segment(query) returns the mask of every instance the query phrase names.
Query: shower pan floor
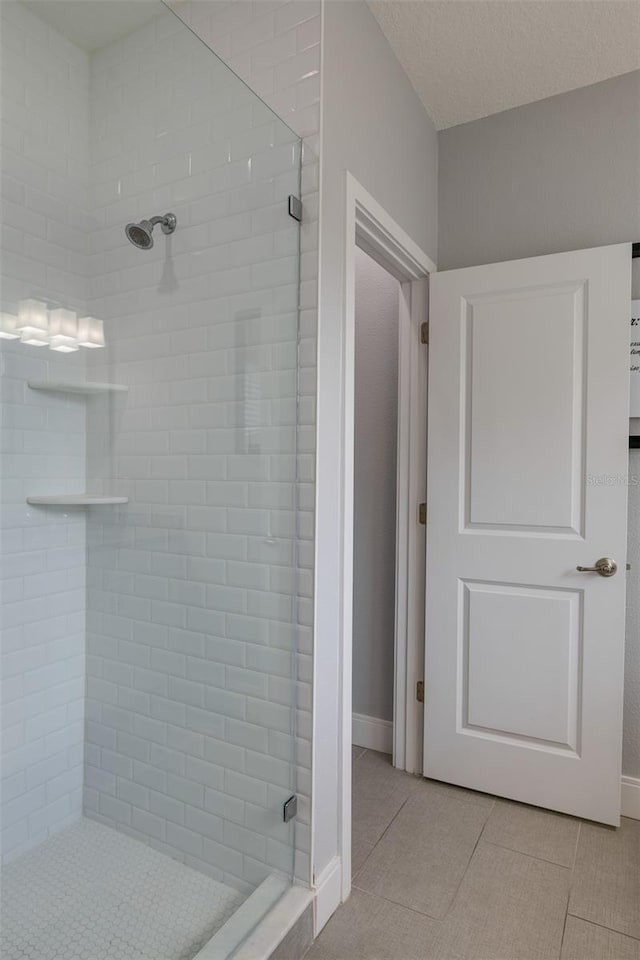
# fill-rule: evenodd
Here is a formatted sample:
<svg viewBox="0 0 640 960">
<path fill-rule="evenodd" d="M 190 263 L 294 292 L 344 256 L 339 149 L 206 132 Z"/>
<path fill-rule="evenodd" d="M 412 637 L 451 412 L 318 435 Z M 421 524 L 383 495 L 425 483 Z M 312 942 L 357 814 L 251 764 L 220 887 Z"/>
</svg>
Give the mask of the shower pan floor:
<svg viewBox="0 0 640 960">
<path fill-rule="evenodd" d="M 2 927 L 0 951 L 3 960 L 190 960 L 245 900 L 241 893 L 113 829 L 84 817 L 4 868 L 2 887 Z"/>
</svg>

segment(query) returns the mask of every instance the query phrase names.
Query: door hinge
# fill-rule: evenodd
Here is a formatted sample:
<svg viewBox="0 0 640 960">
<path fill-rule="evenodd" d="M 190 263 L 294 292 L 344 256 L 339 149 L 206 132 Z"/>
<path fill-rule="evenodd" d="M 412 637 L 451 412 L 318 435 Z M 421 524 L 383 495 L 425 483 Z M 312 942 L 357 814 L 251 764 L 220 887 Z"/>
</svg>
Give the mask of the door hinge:
<svg viewBox="0 0 640 960">
<path fill-rule="evenodd" d="M 426 525 L 427 519 L 427 506 L 426 502 L 419 503 L 418 514 L 418 522 L 422 525 Z"/>
<path fill-rule="evenodd" d="M 427 345 L 429 342 L 429 321 L 423 321 L 420 326 L 420 340 L 421 344 Z"/>
<path fill-rule="evenodd" d="M 302 221 L 302 204 L 300 199 L 293 195 L 288 195 L 288 213 L 290 216 L 298 221 Z"/>
<path fill-rule="evenodd" d="M 416 686 L 416 700 L 420 703 L 424 703 L 424 680 L 418 680 Z"/>
<path fill-rule="evenodd" d="M 285 823 L 289 822 L 297 816 L 297 796 L 293 795 L 283 804 L 283 820 Z"/>
</svg>

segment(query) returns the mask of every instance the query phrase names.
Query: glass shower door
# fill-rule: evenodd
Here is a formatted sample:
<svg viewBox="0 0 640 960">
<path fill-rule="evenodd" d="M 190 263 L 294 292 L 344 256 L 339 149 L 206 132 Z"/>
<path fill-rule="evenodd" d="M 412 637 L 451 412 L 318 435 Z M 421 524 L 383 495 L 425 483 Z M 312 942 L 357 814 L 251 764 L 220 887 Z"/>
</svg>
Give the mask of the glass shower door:
<svg viewBox="0 0 640 960">
<path fill-rule="evenodd" d="M 128 497 L 127 505 L 91 511 L 88 532 L 88 746 L 85 794 L 86 808 L 247 893 L 274 871 L 293 874 L 293 825 L 284 822 L 283 804 L 294 791 L 292 690 L 295 643 L 296 446 L 298 223 L 288 215 L 288 195 L 299 193 L 300 143 L 287 127 L 169 10 L 160 9 L 152 23 L 98 53 L 91 64 L 92 251 L 92 311 L 105 322 L 106 348 L 89 355 L 89 377 L 127 387 L 127 392 L 108 394 L 89 408 L 87 473 L 94 490 Z"/>
<path fill-rule="evenodd" d="M 189 942 L 188 956 L 239 906 L 249 927 L 260 915 L 251 894 L 261 886 L 263 904 L 271 903 L 294 877 L 295 821 L 285 819 L 285 804 L 296 792 L 296 476 L 299 223 L 289 215 L 288 195 L 300 195 L 300 140 L 162 3 L 25 4 L 9 0 L 3 5 L 6 72 L 4 159 L 13 225 L 5 234 L 2 301 L 3 432 L 3 549 L 12 549 L 3 601 L 9 674 L 36 662 L 27 649 L 41 646 L 51 668 L 7 687 L 5 772 L 13 792 L 5 792 L 5 858 L 15 869 L 15 904 L 43 871 L 39 856 L 86 857 L 116 888 L 117 863 L 135 857 L 135 840 L 155 849 L 154 876 L 166 865 L 166 903 L 179 907 L 174 862 L 219 885 L 220 909 Z M 79 881 L 67 886 L 77 916 L 93 886 Z M 36 698 L 47 705 L 40 721 L 31 718 Z M 49 130 L 46 152 L 37 125 Z M 40 51 L 33 64 L 19 52 Z"/>
</svg>

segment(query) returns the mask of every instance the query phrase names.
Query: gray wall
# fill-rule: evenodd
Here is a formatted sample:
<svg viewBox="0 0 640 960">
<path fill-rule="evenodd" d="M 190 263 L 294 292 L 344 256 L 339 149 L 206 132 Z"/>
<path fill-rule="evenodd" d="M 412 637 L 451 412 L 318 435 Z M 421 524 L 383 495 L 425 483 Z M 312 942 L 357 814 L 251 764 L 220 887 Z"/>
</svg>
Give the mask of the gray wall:
<svg viewBox="0 0 640 960">
<path fill-rule="evenodd" d="M 640 72 L 632 73 L 440 132 L 438 265 L 440 270 L 640 239 Z"/>
<path fill-rule="evenodd" d="M 349 170 L 426 253 L 435 260 L 437 240 L 437 133 L 364 0 L 332 0 L 323 6 L 324 26 L 322 49 L 322 104 L 319 309 L 318 328 L 318 390 L 315 617 L 314 660 L 314 762 L 317 771 L 335 771 L 315 778 L 313 804 L 315 823 L 314 868 L 317 876 L 330 862 L 338 850 L 338 788 L 336 758 L 340 753 L 338 733 L 339 647 L 341 572 L 335 559 L 341 555 L 339 486 L 341 474 L 341 375 L 344 351 L 342 316 L 345 237 L 345 170 Z"/>
<path fill-rule="evenodd" d="M 607 81 L 442 131 L 439 136 L 439 268 L 445 269 L 626 241 L 640 241 L 640 72 L 633 72 Z M 630 484 L 629 542 L 628 559 L 633 568 L 628 575 L 628 592 L 623 771 L 629 776 L 640 776 L 640 451 L 630 452 L 630 475 L 638 479 Z M 640 297 L 640 261 L 634 261 L 633 296 Z M 640 432 L 640 421 L 633 422 L 633 432 Z"/>
<path fill-rule="evenodd" d="M 392 721 L 394 652 L 397 438 L 399 283 L 364 252 L 356 250 L 355 366 L 355 447 L 354 480 L 358 494 L 354 505 L 353 712 L 365 716 Z"/>
</svg>

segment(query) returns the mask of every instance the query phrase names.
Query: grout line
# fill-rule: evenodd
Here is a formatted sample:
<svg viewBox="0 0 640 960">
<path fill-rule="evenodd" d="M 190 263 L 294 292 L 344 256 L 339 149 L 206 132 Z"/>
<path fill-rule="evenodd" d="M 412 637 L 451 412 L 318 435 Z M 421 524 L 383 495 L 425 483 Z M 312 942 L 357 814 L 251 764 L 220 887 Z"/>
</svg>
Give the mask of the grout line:
<svg viewBox="0 0 640 960">
<path fill-rule="evenodd" d="M 375 900 L 393 904 L 420 917 L 428 919 L 434 922 L 443 923 L 444 917 L 437 917 L 433 916 L 399 901 L 381 895 L 367 890 L 356 885 L 352 885 L 360 892 L 370 897 Z"/>
<path fill-rule="evenodd" d="M 409 799 L 413 792 L 413 787 L 407 796 L 389 822 L 378 839 L 374 842 L 371 850 L 358 870 L 355 874 L 352 874 L 352 886 L 355 878 L 361 871 L 369 858 L 388 831 L 394 821 Z M 352 828 L 353 826 L 353 812 L 352 814 Z"/>
<path fill-rule="evenodd" d="M 487 813 L 481 829 L 468 859 L 461 877 L 451 898 L 444 916 L 446 918 L 452 909 L 456 900 L 462 884 L 467 874 L 472 860 L 480 842 L 489 818 L 495 807 L 496 799 L 494 796 L 492 804 Z"/>
<path fill-rule="evenodd" d="M 576 864 L 578 847 L 581 835 L 582 827 L 583 826 L 582 821 L 578 821 L 578 828 L 574 850 L 573 861 L 570 869 L 571 869 L 567 901 L 567 909 L 565 915 L 565 921 L 563 929 L 563 941 L 564 939 L 564 930 L 566 927 L 566 921 L 569 914 L 569 909 L 575 878 L 575 868 Z"/>
<path fill-rule="evenodd" d="M 383 833 L 380 837 L 376 844 L 380 842 L 386 834 L 408 801 L 411 797 L 414 791 L 413 785 L 411 785 L 408 794 L 399 807 L 396 812 L 392 817 L 388 824 Z"/>
<path fill-rule="evenodd" d="M 572 865 L 557 862 L 544 857 L 536 856 L 535 854 L 527 853 L 515 847 L 509 846 L 505 843 L 501 843 L 495 840 L 488 840 L 481 836 L 482 841 L 487 844 L 498 848 L 507 850 L 532 859 L 568 870 L 571 872 L 574 869 Z"/>
<path fill-rule="evenodd" d="M 354 881 L 361 872 L 369 858 L 374 851 L 377 844 L 374 844 L 369 852 L 359 867 L 356 872 L 352 872 L 351 882 L 353 887 L 355 885 Z"/>
<path fill-rule="evenodd" d="M 392 903 L 419 916 L 424 917 L 436 922 L 443 923 L 449 914 L 457 896 L 460 888 L 468 871 L 471 862 L 481 839 L 480 835 L 469 858 L 463 875 L 460 881 L 445 913 L 443 916 L 434 916 L 410 906 L 398 900 L 395 900 L 378 893 L 373 893 L 365 888 L 360 887 L 352 879 L 352 886 L 359 891 L 371 897 L 387 902 Z M 519 851 L 510 851 L 515 852 L 532 860 L 536 860 L 550 864 L 564 870 L 570 869 L 550 861 L 542 860 L 528 854 L 524 854 Z M 483 842 L 490 846 L 495 846 L 501 849 L 509 849 L 485 840 Z M 563 926 L 563 937 L 564 935 L 564 925 L 566 925 L 567 910 L 565 910 L 565 916 Z"/>
<path fill-rule="evenodd" d="M 501 849 L 505 849 L 515 853 L 528 859 L 543 863 L 545 863 L 566 871 L 571 872 L 571 867 L 540 857 L 535 856 L 535 855 L 511 848 L 495 842 L 487 840 L 482 840 L 486 844 Z"/>
<path fill-rule="evenodd" d="M 572 918 L 599 928 L 618 935 L 629 938 L 631 940 L 640 943 L 640 937 L 636 937 L 632 934 L 624 933 L 616 929 L 586 918 L 574 914 L 568 913 L 567 916 Z"/>
<path fill-rule="evenodd" d="M 464 871 L 458 884 L 450 900 L 443 917 L 435 917 L 394 900 L 387 901 L 411 910 L 421 916 L 425 916 L 433 920 L 442 922 L 450 912 L 469 867 L 471 861 L 476 850 L 489 817 L 495 806 L 496 798 L 493 796 L 491 805 L 487 811 L 486 816 L 481 829 L 465 866 Z M 413 789 L 403 803 L 394 816 L 366 859 L 368 860 L 378 844 L 383 838 L 397 817 L 412 795 L 417 791 Z M 360 888 L 354 881 L 355 877 L 359 874 L 364 864 L 352 879 L 352 884 L 356 889 L 367 892 L 364 888 Z M 387 900 L 384 896 L 379 899 Z"/>
<path fill-rule="evenodd" d="M 496 806 L 496 799 L 494 796 L 491 806 L 488 811 L 487 816 L 483 824 L 478 840 L 482 839 L 489 819 L 491 815 L 494 811 Z"/>
<path fill-rule="evenodd" d="M 560 954 L 561 958 L 565 939 L 567 922 L 569 914 L 569 908 L 571 896 L 573 888 L 574 878 L 574 873 L 577 855 L 578 846 L 581 833 L 582 822 L 578 820 L 578 828 L 574 847 L 572 863 L 570 869 L 570 874 L 565 913 L 563 924 L 562 935 L 560 945 Z"/>
<path fill-rule="evenodd" d="M 565 938 L 566 931 L 566 927 L 568 916 L 567 910 L 565 910 L 565 914 L 563 919 L 562 934 L 560 940 L 560 948 L 559 955 L 561 960 L 562 956 Z M 567 908 L 568 906 L 568 897 L 567 899 Z"/>
<path fill-rule="evenodd" d="M 384 837 L 399 814 L 408 801 L 409 796 L 407 796 L 395 813 L 387 825 L 378 839 L 374 844 L 373 850 L 375 849 Z"/>
</svg>

